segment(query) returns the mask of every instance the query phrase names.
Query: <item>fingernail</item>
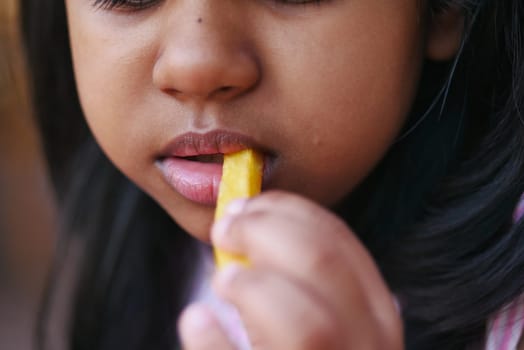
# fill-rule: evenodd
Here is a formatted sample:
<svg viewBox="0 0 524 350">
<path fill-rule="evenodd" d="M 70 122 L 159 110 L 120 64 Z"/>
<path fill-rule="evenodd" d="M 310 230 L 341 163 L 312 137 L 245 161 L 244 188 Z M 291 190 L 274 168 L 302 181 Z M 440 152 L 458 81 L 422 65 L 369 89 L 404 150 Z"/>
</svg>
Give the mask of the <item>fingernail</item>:
<svg viewBox="0 0 524 350">
<path fill-rule="evenodd" d="M 211 230 L 211 239 L 214 244 L 221 241 L 225 235 L 226 235 L 230 225 L 232 218 L 227 215 L 225 216 L 214 223 Z"/>
<path fill-rule="evenodd" d="M 202 305 L 196 304 L 190 306 L 183 312 L 183 321 L 186 327 L 194 331 L 200 331 L 205 330 L 210 328 L 214 322 L 213 316 L 208 308 Z"/>
<path fill-rule="evenodd" d="M 216 283 L 220 286 L 226 286 L 230 284 L 241 271 L 243 268 L 242 266 L 236 263 L 228 263 L 228 264 L 219 270 L 216 277 Z"/>
<path fill-rule="evenodd" d="M 239 213 L 242 212 L 247 203 L 248 200 L 244 198 L 240 198 L 242 199 L 238 199 L 234 200 L 227 205 L 225 210 L 227 214 L 234 215 Z"/>
</svg>

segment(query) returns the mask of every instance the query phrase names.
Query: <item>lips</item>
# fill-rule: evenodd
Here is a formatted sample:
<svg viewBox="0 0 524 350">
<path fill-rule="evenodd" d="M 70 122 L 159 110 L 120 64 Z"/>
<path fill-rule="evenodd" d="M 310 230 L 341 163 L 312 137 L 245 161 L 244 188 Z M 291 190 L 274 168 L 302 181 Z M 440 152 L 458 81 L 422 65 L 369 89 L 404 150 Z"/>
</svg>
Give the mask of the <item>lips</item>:
<svg viewBox="0 0 524 350">
<path fill-rule="evenodd" d="M 245 135 L 218 130 L 204 134 L 194 133 L 186 133 L 176 138 L 168 144 L 158 158 L 157 164 L 164 178 L 173 189 L 187 199 L 203 205 L 215 205 L 222 173 L 223 155 L 236 152 L 248 148 L 252 148 L 261 152 L 269 162 L 271 152 L 266 150 L 253 140 Z"/>
</svg>

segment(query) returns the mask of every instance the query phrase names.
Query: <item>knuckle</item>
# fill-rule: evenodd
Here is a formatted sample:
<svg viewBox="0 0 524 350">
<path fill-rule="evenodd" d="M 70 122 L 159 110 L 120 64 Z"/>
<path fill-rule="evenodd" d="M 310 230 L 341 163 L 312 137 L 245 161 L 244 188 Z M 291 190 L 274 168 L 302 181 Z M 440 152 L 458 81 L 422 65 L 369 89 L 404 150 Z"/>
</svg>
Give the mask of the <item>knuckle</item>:
<svg viewBox="0 0 524 350">
<path fill-rule="evenodd" d="M 297 336 L 296 343 L 293 348 L 296 349 L 312 350 L 325 349 L 330 349 L 335 350 L 340 348 L 340 335 L 337 330 L 338 326 L 334 319 L 325 313 L 322 313 L 313 318 L 309 317 L 309 327 L 302 332 Z"/>
<path fill-rule="evenodd" d="M 252 201 L 259 206 L 270 206 L 272 207 L 279 204 L 287 202 L 292 195 L 283 191 L 279 190 L 271 190 L 261 194 L 261 195 L 257 197 Z"/>
<path fill-rule="evenodd" d="M 313 274 L 321 274 L 326 271 L 333 269 L 339 269 L 343 266 L 345 266 L 345 260 L 343 256 L 339 250 L 338 246 L 330 244 L 321 244 L 317 246 L 310 252 L 309 257 L 305 258 L 305 266 L 308 271 Z"/>
<path fill-rule="evenodd" d="M 234 217 L 230 225 L 230 229 L 234 232 L 247 232 L 251 231 L 253 227 L 256 227 L 260 225 L 265 221 L 266 221 L 269 215 L 266 211 L 254 211 L 252 212 L 248 212 Z"/>
</svg>

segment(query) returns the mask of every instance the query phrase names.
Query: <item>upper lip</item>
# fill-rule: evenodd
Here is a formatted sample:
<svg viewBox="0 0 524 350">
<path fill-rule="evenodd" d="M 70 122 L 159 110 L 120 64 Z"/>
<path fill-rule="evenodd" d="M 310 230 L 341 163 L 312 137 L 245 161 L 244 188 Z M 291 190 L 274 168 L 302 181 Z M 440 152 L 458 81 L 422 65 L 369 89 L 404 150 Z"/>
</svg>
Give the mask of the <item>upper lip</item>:
<svg viewBox="0 0 524 350">
<path fill-rule="evenodd" d="M 250 148 L 258 150 L 264 154 L 272 153 L 263 147 L 250 137 L 239 133 L 220 130 L 216 130 L 211 132 L 203 133 L 189 132 L 181 135 L 172 140 L 162 152 L 162 157 L 188 157 L 201 155 L 222 154 L 227 154 L 237 152 L 244 149 Z"/>
</svg>

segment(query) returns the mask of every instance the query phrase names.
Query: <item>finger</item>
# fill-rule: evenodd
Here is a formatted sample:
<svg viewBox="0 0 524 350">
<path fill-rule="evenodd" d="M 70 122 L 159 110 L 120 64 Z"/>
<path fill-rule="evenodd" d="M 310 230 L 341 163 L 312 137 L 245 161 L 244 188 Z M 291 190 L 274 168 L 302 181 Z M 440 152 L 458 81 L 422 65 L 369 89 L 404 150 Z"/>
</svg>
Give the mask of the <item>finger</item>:
<svg viewBox="0 0 524 350">
<path fill-rule="evenodd" d="M 400 322 L 392 297 L 371 257 L 363 246 L 345 224 L 331 213 L 311 202 L 294 195 L 276 192 L 242 203 L 236 207 L 224 225 L 213 227 L 213 238 L 217 245 L 248 256 L 253 265 L 271 268 L 299 280 L 331 303 L 334 309 L 341 313 L 356 313 L 355 304 L 368 314 L 372 314 L 387 328 L 395 328 Z"/>
<path fill-rule="evenodd" d="M 214 281 L 214 286 L 219 295 L 235 305 L 241 315 L 255 349 L 293 350 L 326 349 L 340 349 L 343 339 L 339 336 L 342 334 L 336 314 L 317 296 L 298 282 L 267 270 L 247 269 L 238 266 L 230 265 L 218 273 Z"/>
<path fill-rule="evenodd" d="M 256 211 L 270 207 L 286 216 L 296 216 L 301 217 L 316 213 L 319 206 L 314 202 L 297 194 L 278 190 L 270 190 L 250 199 L 241 199 L 233 201 L 226 209 L 226 212 L 232 214 L 237 214 L 241 212 L 251 212 Z"/>
<path fill-rule="evenodd" d="M 199 304 L 192 304 L 183 311 L 178 323 L 178 328 L 183 348 L 186 350 L 213 350 L 218 349 L 231 350 L 235 350 L 235 348 L 221 327 L 214 314 L 206 306 Z"/>
<path fill-rule="evenodd" d="M 358 266 L 358 262 L 353 261 L 352 246 L 354 240 L 349 230 L 336 218 L 319 207 L 295 196 L 287 196 L 279 193 L 272 196 L 266 196 L 262 203 L 258 200 L 249 201 L 245 208 L 235 215 L 231 215 L 227 221 L 213 227 L 213 237 L 215 244 L 224 249 L 248 256 L 253 265 L 274 269 L 300 280 L 305 284 L 318 289 L 326 300 L 331 300 L 336 304 L 344 294 L 344 301 L 353 294 L 358 286 L 353 276 L 352 269 Z M 270 205 L 274 202 L 279 204 Z"/>
<path fill-rule="evenodd" d="M 350 231 L 341 220 L 331 213 L 310 201 L 296 195 L 279 192 L 273 192 L 259 196 L 252 200 L 241 200 L 233 202 L 226 210 L 226 215 L 223 220 L 219 220 L 212 228 L 212 236 L 213 244 L 217 246 L 233 252 L 244 253 L 249 253 L 255 258 L 258 252 L 263 253 L 258 247 L 258 243 L 275 243 L 275 239 L 302 242 L 309 244 L 311 240 L 314 244 L 323 243 L 327 247 L 344 242 L 349 245 L 351 240 L 356 241 Z"/>
<path fill-rule="evenodd" d="M 246 202 L 242 210 L 236 210 L 237 215 L 269 211 L 299 225 L 295 231 L 289 227 L 281 231 L 275 230 L 281 223 L 275 221 L 273 229 L 263 230 L 270 235 L 238 233 L 239 238 L 246 239 L 247 252 L 259 252 L 261 256 L 272 257 L 274 262 L 279 261 L 276 265 L 285 268 L 286 266 L 297 267 L 286 272 L 294 273 L 306 282 L 311 281 L 326 298 L 331 301 L 336 309 L 355 314 L 355 302 L 360 300 L 359 305 L 365 305 L 366 314 L 373 316 L 377 327 L 381 327 L 384 333 L 389 333 L 388 339 L 399 339 L 403 333 L 399 310 L 394 297 L 385 283 L 372 257 L 357 237 L 343 221 L 331 212 L 312 201 L 295 194 L 279 191 L 269 191 Z M 280 238 L 290 237 L 290 244 L 262 244 L 261 240 L 268 242 L 272 240 L 271 233 Z M 252 226 L 260 224 L 246 217 L 246 232 L 252 232 Z M 296 232 L 300 235 L 298 242 L 304 244 L 297 247 L 297 241 L 291 242 L 293 236 L 287 236 L 287 232 Z M 299 252 L 303 252 L 302 258 L 292 255 L 293 247 Z M 312 276 L 322 276 L 321 280 L 308 278 Z M 290 260 L 296 263 L 289 266 Z M 353 300 L 351 306 L 347 300 Z M 402 345 L 402 341 L 394 341 Z"/>
</svg>

